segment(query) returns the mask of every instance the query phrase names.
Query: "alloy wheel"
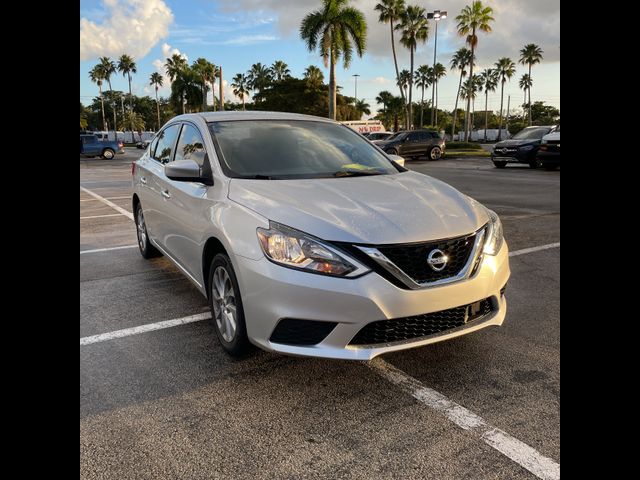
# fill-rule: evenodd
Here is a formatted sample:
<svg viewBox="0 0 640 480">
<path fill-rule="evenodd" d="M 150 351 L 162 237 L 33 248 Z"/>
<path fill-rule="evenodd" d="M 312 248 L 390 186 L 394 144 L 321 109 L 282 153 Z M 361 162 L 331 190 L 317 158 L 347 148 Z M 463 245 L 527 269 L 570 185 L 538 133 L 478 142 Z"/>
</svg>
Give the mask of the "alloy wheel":
<svg viewBox="0 0 640 480">
<path fill-rule="evenodd" d="M 231 280 L 227 271 L 224 267 L 218 266 L 214 272 L 211 288 L 211 292 L 213 301 L 214 315 L 217 327 L 223 339 L 227 342 L 232 342 L 236 334 L 237 328 L 237 316 L 235 292 Z"/>
</svg>

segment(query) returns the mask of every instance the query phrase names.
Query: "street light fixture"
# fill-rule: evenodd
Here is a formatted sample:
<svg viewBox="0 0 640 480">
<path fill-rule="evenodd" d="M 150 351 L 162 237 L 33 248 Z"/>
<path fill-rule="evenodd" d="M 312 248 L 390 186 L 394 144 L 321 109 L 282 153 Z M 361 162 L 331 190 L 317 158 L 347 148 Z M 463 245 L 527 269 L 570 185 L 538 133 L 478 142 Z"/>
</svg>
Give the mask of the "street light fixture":
<svg viewBox="0 0 640 480">
<path fill-rule="evenodd" d="M 360 75 L 358 74 L 354 74 L 351 76 L 355 77 L 355 90 L 354 95 L 355 99 L 355 103 L 357 103 L 357 80 Z"/>
<path fill-rule="evenodd" d="M 432 12 L 427 12 L 427 19 L 433 19 L 436 25 L 435 32 L 434 54 L 433 67 L 434 74 L 435 74 L 436 57 L 437 49 L 437 40 L 438 22 L 442 19 L 447 18 L 447 11 L 435 10 Z M 431 124 L 434 125 L 437 123 L 437 110 L 434 109 L 434 99 L 437 80 L 434 75 L 434 84 L 432 86 L 431 118 Z"/>
</svg>

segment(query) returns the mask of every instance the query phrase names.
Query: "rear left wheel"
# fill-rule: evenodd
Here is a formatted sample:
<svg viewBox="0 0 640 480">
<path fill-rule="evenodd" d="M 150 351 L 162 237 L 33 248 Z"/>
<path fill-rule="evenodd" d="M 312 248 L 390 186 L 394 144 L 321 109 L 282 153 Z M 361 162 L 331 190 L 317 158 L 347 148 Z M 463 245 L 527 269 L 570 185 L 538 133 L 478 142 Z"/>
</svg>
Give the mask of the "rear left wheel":
<svg viewBox="0 0 640 480">
<path fill-rule="evenodd" d="M 542 163 L 540 159 L 536 158 L 535 159 L 529 162 L 529 167 L 533 169 L 537 169 L 542 167 Z"/>
<path fill-rule="evenodd" d="M 143 258 L 147 259 L 159 256 L 162 254 L 150 243 L 148 236 L 143 212 L 141 204 L 137 203 L 135 219 L 139 249 Z"/>
<path fill-rule="evenodd" d="M 252 348 L 247 336 L 243 306 L 240 291 L 235 272 L 228 256 L 224 254 L 217 254 L 212 261 L 209 271 L 208 294 L 213 323 L 219 341 L 224 349 L 232 356 L 236 357 L 245 355 Z"/>
</svg>

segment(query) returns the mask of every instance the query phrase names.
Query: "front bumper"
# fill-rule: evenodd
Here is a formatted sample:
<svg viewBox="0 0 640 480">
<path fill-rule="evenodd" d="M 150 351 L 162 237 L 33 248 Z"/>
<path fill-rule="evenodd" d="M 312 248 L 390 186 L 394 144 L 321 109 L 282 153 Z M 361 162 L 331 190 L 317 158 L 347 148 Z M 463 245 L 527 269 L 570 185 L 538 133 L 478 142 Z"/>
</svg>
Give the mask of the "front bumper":
<svg viewBox="0 0 640 480">
<path fill-rule="evenodd" d="M 539 150 L 537 154 L 537 159 L 541 161 L 543 165 L 560 165 L 560 151 Z"/>
<path fill-rule="evenodd" d="M 535 148 L 532 150 L 526 151 L 504 152 L 506 153 L 492 151 L 491 156 L 491 161 L 502 161 L 512 163 L 528 163 L 532 161 L 535 157 L 537 152 Z"/>
<path fill-rule="evenodd" d="M 415 290 L 407 290 L 397 287 L 373 271 L 357 279 L 344 279 L 306 273 L 278 266 L 264 258 L 258 261 L 236 256 L 234 262 L 242 296 L 248 336 L 251 342 L 266 350 L 293 355 L 356 360 L 368 360 L 384 353 L 422 346 L 463 335 L 491 325 L 502 325 L 506 312 L 506 301 L 500 290 L 507 284 L 510 274 L 506 241 L 497 256 L 485 256 L 479 271 L 472 278 L 437 287 Z M 387 344 L 363 345 L 350 345 L 351 340 L 366 325 L 375 321 L 407 317 L 445 310 L 478 301 L 490 297 L 495 307 L 493 313 L 462 326 L 426 337 Z M 319 343 L 309 347 L 270 342 L 270 337 L 279 321 L 284 318 L 337 322 L 337 326 Z"/>
</svg>

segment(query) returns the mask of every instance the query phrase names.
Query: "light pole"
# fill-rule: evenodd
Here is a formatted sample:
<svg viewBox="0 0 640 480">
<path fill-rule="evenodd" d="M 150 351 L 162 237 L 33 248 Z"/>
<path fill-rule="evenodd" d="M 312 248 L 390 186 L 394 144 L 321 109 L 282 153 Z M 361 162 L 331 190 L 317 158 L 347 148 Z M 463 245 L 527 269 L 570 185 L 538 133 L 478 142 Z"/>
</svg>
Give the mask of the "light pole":
<svg viewBox="0 0 640 480">
<path fill-rule="evenodd" d="M 355 99 L 355 103 L 357 103 L 357 78 L 361 75 L 357 74 L 354 74 L 351 76 L 355 77 L 355 90 L 354 95 Z"/>
<path fill-rule="evenodd" d="M 447 11 L 434 10 L 434 12 L 427 12 L 427 19 L 433 19 L 436 25 L 435 32 L 434 52 L 433 69 L 434 76 L 433 80 L 432 89 L 431 116 L 431 125 L 435 125 L 437 122 L 437 111 L 434 109 L 435 105 L 434 101 L 437 79 L 435 76 L 436 54 L 437 52 L 437 40 L 438 22 L 442 19 L 447 18 Z"/>
</svg>

